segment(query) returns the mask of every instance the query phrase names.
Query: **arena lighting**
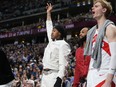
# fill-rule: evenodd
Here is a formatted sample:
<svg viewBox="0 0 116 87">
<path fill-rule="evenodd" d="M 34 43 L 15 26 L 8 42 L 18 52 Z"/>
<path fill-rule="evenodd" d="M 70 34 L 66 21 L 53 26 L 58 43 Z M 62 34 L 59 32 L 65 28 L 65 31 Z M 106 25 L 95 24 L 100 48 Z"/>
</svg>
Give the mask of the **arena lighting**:
<svg viewBox="0 0 116 87">
<path fill-rule="evenodd" d="M 77 2 L 77 7 L 81 6 L 80 5 L 80 2 Z"/>
<path fill-rule="evenodd" d="M 23 43 L 25 43 L 24 39 L 22 42 Z"/>
<path fill-rule="evenodd" d="M 78 37 L 77 33 L 76 35 L 75 33 L 75 37 Z"/>
<path fill-rule="evenodd" d="M 86 2 L 85 1 L 81 2 L 84 4 L 82 5 L 86 5 Z"/>
<path fill-rule="evenodd" d="M 91 0 L 88 0 L 88 4 L 91 4 Z"/>
<path fill-rule="evenodd" d="M 92 0 L 84 0 L 80 1 L 77 1 L 76 4 L 77 7 L 88 5 L 90 5 L 92 2 Z"/>
</svg>

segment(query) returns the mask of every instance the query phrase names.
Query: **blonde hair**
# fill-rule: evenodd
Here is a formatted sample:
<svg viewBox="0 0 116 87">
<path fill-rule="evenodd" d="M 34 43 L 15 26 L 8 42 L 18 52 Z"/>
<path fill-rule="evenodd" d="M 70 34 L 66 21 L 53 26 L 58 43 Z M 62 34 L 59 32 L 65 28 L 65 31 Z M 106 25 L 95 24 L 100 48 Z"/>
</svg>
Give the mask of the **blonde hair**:
<svg viewBox="0 0 116 87">
<path fill-rule="evenodd" d="M 107 10 L 105 14 L 105 17 L 108 17 L 112 12 L 112 8 L 111 3 L 105 0 L 95 0 L 94 3 L 95 4 L 98 2 L 100 2 L 103 8 L 106 8 Z"/>
</svg>

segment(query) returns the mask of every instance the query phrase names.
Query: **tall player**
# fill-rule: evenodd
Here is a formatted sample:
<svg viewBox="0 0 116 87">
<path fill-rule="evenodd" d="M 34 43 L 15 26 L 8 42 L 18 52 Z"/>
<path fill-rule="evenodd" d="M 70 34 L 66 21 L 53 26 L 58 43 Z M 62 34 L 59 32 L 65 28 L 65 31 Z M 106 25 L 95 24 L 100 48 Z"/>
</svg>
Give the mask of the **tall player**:
<svg viewBox="0 0 116 87">
<path fill-rule="evenodd" d="M 93 18 L 97 21 L 97 25 L 92 28 L 88 33 L 87 38 L 87 42 L 85 52 L 84 54 L 87 55 L 91 55 L 92 58 L 91 58 L 89 70 L 87 78 L 87 87 L 116 87 L 116 27 L 113 22 L 107 19 L 112 10 L 111 4 L 105 0 L 95 0 L 92 8 L 92 12 Z"/>
</svg>

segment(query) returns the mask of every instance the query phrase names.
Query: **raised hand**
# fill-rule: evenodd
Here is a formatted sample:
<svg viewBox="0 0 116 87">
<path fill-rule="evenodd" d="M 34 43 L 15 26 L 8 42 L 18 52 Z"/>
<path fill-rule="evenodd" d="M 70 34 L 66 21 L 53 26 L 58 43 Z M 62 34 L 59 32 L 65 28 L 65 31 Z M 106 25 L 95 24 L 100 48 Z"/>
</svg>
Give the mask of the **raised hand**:
<svg viewBox="0 0 116 87">
<path fill-rule="evenodd" d="M 50 4 L 52 3 L 47 3 L 46 10 L 47 8 L 47 13 L 51 12 L 53 8 L 54 7 Z"/>
</svg>

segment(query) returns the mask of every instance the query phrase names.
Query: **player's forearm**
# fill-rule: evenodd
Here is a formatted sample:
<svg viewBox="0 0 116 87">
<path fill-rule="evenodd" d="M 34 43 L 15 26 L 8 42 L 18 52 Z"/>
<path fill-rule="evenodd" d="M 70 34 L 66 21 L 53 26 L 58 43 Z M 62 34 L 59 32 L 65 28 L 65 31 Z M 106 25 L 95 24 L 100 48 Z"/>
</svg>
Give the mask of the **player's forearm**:
<svg viewBox="0 0 116 87">
<path fill-rule="evenodd" d="M 116 42 L 110 42 L 109 45 L 111 56 L 111 58 L 109 68 L 108 74 L 106 80 L 106 82 L 112 82 L 114 75 L 116 71 L 116 62 L 115 64 L 116 58 L 116 52 L 115 54 L 116 50 L 115 47 L 116 49 Z"/>
<path fill-rule="evenodd" d="M 51 20 L 51 12 L 47 12 L 47 20 Z"/>
<path fill-rule="evenodd" d="M 115 47 L 116 49 L 116 42 L 110 42 L 109 45 L 110 49 L 111 57 L 109 68 L 109 72 L 107 73 L 114 75 L 116 71 L 116 62 L 115 64 L 116 58 L 116 52 L 115 54 L 116 50 Z"/>
</svg>

